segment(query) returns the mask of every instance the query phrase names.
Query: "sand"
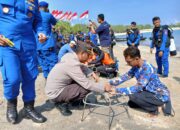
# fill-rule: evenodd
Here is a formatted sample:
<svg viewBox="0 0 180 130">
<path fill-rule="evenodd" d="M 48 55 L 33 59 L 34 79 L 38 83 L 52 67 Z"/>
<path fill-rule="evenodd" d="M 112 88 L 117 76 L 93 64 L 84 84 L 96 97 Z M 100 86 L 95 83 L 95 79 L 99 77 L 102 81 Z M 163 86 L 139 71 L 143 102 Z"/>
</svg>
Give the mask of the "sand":
<svg viewBox="0 0 180 130">
<path fill-rule="evenodd" d="M 36 85 L 36 90 L 37 94 L 36 103 L 36 109 L 41 112 L 45 116 L 48 118 L 47 122 L 40 124 L 34 123 L 30 120 L 20 118 L 18 124 L 14 125 L 7 123 L 6 118 L 6 102 L 3 96 L 2 78 L 0 78 L 0 130 L 61 130 L 108 130 L 108 117 L 103 116 L 95 114 L 90 114 L 82 123 L 81 120 L 82 110 L 77 109 L 73 109 L 73 115 L 69 117 L 63 117 L 57 109 L 53 108 L 53 104 L 46 104 L 47 97 L 44 93 L 44 89 L 45 81 L 41 72 L 37 78 Z M 129 111 L 131 118 L 130 120 L 125 112 L 121 114 L 114 119 L 111 129 L 114 130 L 173 130 L 180 130 L 180 68 L 179 70 L 180 62 L 180 55 L 179 55 L 175 57 L 170 57 L 170 73 L 168 78 L 161 78 L 162 82 L 163 82 L 167 85 L 171 92 L 171 95 L 173 107 L 176 113 L 175 117 L 165 117 L 162 113 L 157 117 L 152 118 L 148 116 L 145 112 L 129 108 Z M 119 73 L 122 74 L 130 69 L 130 67 L 126 65 L 122 54 L 126 46 L 120 45 L 116 45 L 114 51 L 120 62 L 120 68 Z M 145 46 L 140 46 L 141 53 L 143 59 L 147 60 L 155 66 L 156 66 L 154 54 L 149 54 L 149 48 Z M 137 82 L 133 79 L 121 85 L 120 87 L 124 87 L 133 85 Z M 23 105 L 21 97 L 23 96 L 20 93 L 18 104 L 18 112 L 22 109 Z M 102 108 L 97 108 L 96 112 L 108 113 L 108 109 Z M 123 107 L 115 107 L 115 109 L 118 113 L 124 111 Z M 122 101 L 127 102 L 127 98 Z M 105 78 L 101 80 L 106 81 Z M 88 111 L 86 109 L 86 114 Z"/>
</svg>

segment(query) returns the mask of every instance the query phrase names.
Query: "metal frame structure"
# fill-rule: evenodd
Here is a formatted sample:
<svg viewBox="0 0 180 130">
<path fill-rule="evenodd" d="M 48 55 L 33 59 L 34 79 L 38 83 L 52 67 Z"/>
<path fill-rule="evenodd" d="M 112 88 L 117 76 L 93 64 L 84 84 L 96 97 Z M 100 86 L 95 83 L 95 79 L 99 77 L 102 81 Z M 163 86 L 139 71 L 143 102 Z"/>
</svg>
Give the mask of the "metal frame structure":
<svg viewBox="0 0 180 130">
<path fill-rule="evenodd" d="M 125 96 L 121 95 L 115 95 L 110 97 L 108 93 L 103 93 L 99 95 L 101 95 L 101 99 L 105 101 L 103 105 L 101 102 L 101 104 L 97 102 L 98 103 L 89 103 L 87 102 L 90 95 L 95 94 L 92 92 L 88 94 L 87 94 L 85 98 L 83 100 L 84 105 L 81 121 L 84 121 L 88 115 L 91 115 L 89 114 L 93 113 L 101 115 L 108 116 L 109 118 L 109 130 L 111 129 L 112 121 L 113 123 L 113 118 L 125 112 L 127 113 L 129 119 L 131 118 L 129 114 L 127 102 L 120 102 L 118 98 L 123 98 L 125 101 Z M 109 108 L 107 109 L 109 109 L 109 113 L 107 114 L 97 113 L 93 111 L 97 108 L 99 107 Z M 113 106 L 120 106 L 124 108 L 126 110 L 124 111 L 116 114 L 114 108 L 113 110 Z M 85 114 L 85 109 L 87 105 L 90 106 L 89 108 L 89 112 L 86 117 Z M 92 107 L 93 107 L 94 108 L 90 108 Z"/>
</svg>

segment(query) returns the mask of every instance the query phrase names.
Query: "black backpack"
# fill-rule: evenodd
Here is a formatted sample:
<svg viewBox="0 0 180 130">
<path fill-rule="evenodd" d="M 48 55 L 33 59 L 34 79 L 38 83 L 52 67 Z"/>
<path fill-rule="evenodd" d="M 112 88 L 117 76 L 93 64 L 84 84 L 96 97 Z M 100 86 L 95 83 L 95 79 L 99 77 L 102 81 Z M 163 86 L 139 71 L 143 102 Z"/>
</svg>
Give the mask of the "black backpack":
<svg viewBox="0 0 180 130">
<path fill-rule="evenodd" d="M 156 45 L 154 46 L 161 47 L 163 34 L 163 31 L 166 30 L 168 31 L 168 38 L 166 43 L 166 47 L 169 47 L 171 43 L 170 44 L 170 39 L 173 38 L 173 32 L 172 27 L 171 29 L 168 25 L 164 25 L 162 26 L 161 26 L 159 31 L 158 38 L 159 39 L 155 39 L 154 34 L 155 36 L 155 30 L 157 29 L 154 28 L 152 33 L 153 39 L 152 39 L 154 44 Z"/>
</svg>

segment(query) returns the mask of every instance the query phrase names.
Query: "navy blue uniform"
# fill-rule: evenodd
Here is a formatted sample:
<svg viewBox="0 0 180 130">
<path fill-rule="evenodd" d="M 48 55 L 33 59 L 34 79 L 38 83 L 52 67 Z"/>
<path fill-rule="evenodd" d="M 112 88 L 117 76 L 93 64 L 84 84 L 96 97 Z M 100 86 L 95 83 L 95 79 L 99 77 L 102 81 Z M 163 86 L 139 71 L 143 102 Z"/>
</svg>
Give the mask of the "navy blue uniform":
<svg viewBox="0 0 180 130">
<path fill-rule="evenodd" d="M 48 75 L 51 70 L 57 62 L 58 61 L 57 58 L 55 47 L 55 40 L 53 34 L 51 30 L 52 29 L 51 26 L 56 24 L 57 21 L 56 20 L 53 16 L 53 15 L 49 13 L 44 11 L 40 11 L 40 13 L 42 17 L 42 24 L 43 30 L 44 30 L 47 37 L 47 41 L 44 43 L 39 43 L 37 40 L 37 45 L 38 61 L 39 63 L 42 68 L 43 72 L 45 78 L 47 78 Z M 37 38 L 38 40 L 38 37 Z"/>
<path fill-rule="evenodd" d="M 127 44 L 128 46 L 132 46 L 133 42 L 136 47 L 139 45 L 140 41 L 140 34 L 138 30 L 133 30 L 135 31 L 131 30 L 131 33 L 128 33 L 127 36 Z"/>
<path fill-rule="evenodd" d="M 103 47 L 110 47 L 111 43 L 110 28 L 109 30 L 110 26 L 106 21 L 104 22 L 95 30 L 96 34 L 98 34 L 100 41 L 100 45 Z"/>
<path fill-rule="evenodd" d="M 23 101 L 27 102 L 31 101 L 35 99 L 35 81 L 38 74 L 37 64 L 36 60 L 36 41 L 34 33 L 42 33 L 41 18 L 38 8 L 38 0 L 0 0 L 0 23 L 1 27 L 0 31 L 0 35 L 3 35 L 14 43 L 14 47 L 4 47 L 0 46 L 0 66 L 3 78 L 4 95 L 7 100 L 11 100 L 16 98 L 19 94 L 20 83 L 22 83 Z"/>
</svg>

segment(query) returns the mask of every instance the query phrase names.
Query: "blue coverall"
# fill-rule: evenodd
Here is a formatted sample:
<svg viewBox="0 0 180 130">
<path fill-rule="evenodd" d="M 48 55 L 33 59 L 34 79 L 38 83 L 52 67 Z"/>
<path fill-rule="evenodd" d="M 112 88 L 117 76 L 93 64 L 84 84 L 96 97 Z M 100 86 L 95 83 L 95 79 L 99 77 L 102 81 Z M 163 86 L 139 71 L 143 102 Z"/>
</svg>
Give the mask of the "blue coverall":
<svg viewBox="0 0 180 130">
<path fill-rule="evenodd" d="M 135 32 L 131 32 L 131 33 L 127 35 L 127 42 L 128 46 L 132 46 L 132 43 L 134 43 L 136 47 L 139 45 L 140 41 L 140 34 L 138 33 L 139 34 L 135 34 Z"/>
<path fill-rule="evenodd" d="M 23 95 L 23 101 L 26 102 L 33 101 L 35 98 L 35 81 L 37 77 L 38 73 L 36 58 L 36 41 L 34 33 L 42 33 L 41 16 L 38 10 L 38 0 L 0 0 L 0 24 L 1 26 L 0 31 L 0 35 L 3 35 L 14 43 L 14 47 L 10 47 L 8 46 L 4 47 L 0 46 L 0 66 L 3 79 L 4 95 L 7 100 L 12 100 L 16 98 L 19 95 L 20 83 Z"/>
<path fill-rule="evenodd" d="M 156 54 L 155 54 L 157 66 L 158 66 L 158 70 L 157 70 L 159 74 L 163 74 L 164 76 L 168 76 L 169 70 L 169 60 L 168 62 L 169 54 L 169 47 L 166 47 L 166 45 L 168 38 L 168 30 L 163 30 L 162 35 L 161 47 L 155 46 L 155 43 L 152 42 L 151 44 L 151 48 L 157 47 L 156 48 Z M 159 31 L 155 31 L 155 35 L 154 33 L 155 39 L 158 39 Z M 163 56 L 161 57 L 159 56 L 159 52 L 161 51 L 163 52 Z M 162 70 L 163 67 L 163 72 Z"/>
<path fill-rule="evenodd" d="M 44 32 L 45 30 L 45 34 L 47 37 L 47 41 L 43 43 L 38 42 L 38 36 L 37 39 L 37 47 L 38 61 L 39 63 L 42 68 L 43 73 L 45 78 L 47 78 L 48 75 L 51 70 L 57 62 L 58 60 L 57 61 L 57 56 L 55 46 L 55 40 L 53 34 L 51 30 L 52 29 L 51 26 L 56 24 L 57 21 L 52 14 L 49 13 L 44 11 L 40 11 L 40 12 L 42 19 L 42 25 Z"/>
</svg>

